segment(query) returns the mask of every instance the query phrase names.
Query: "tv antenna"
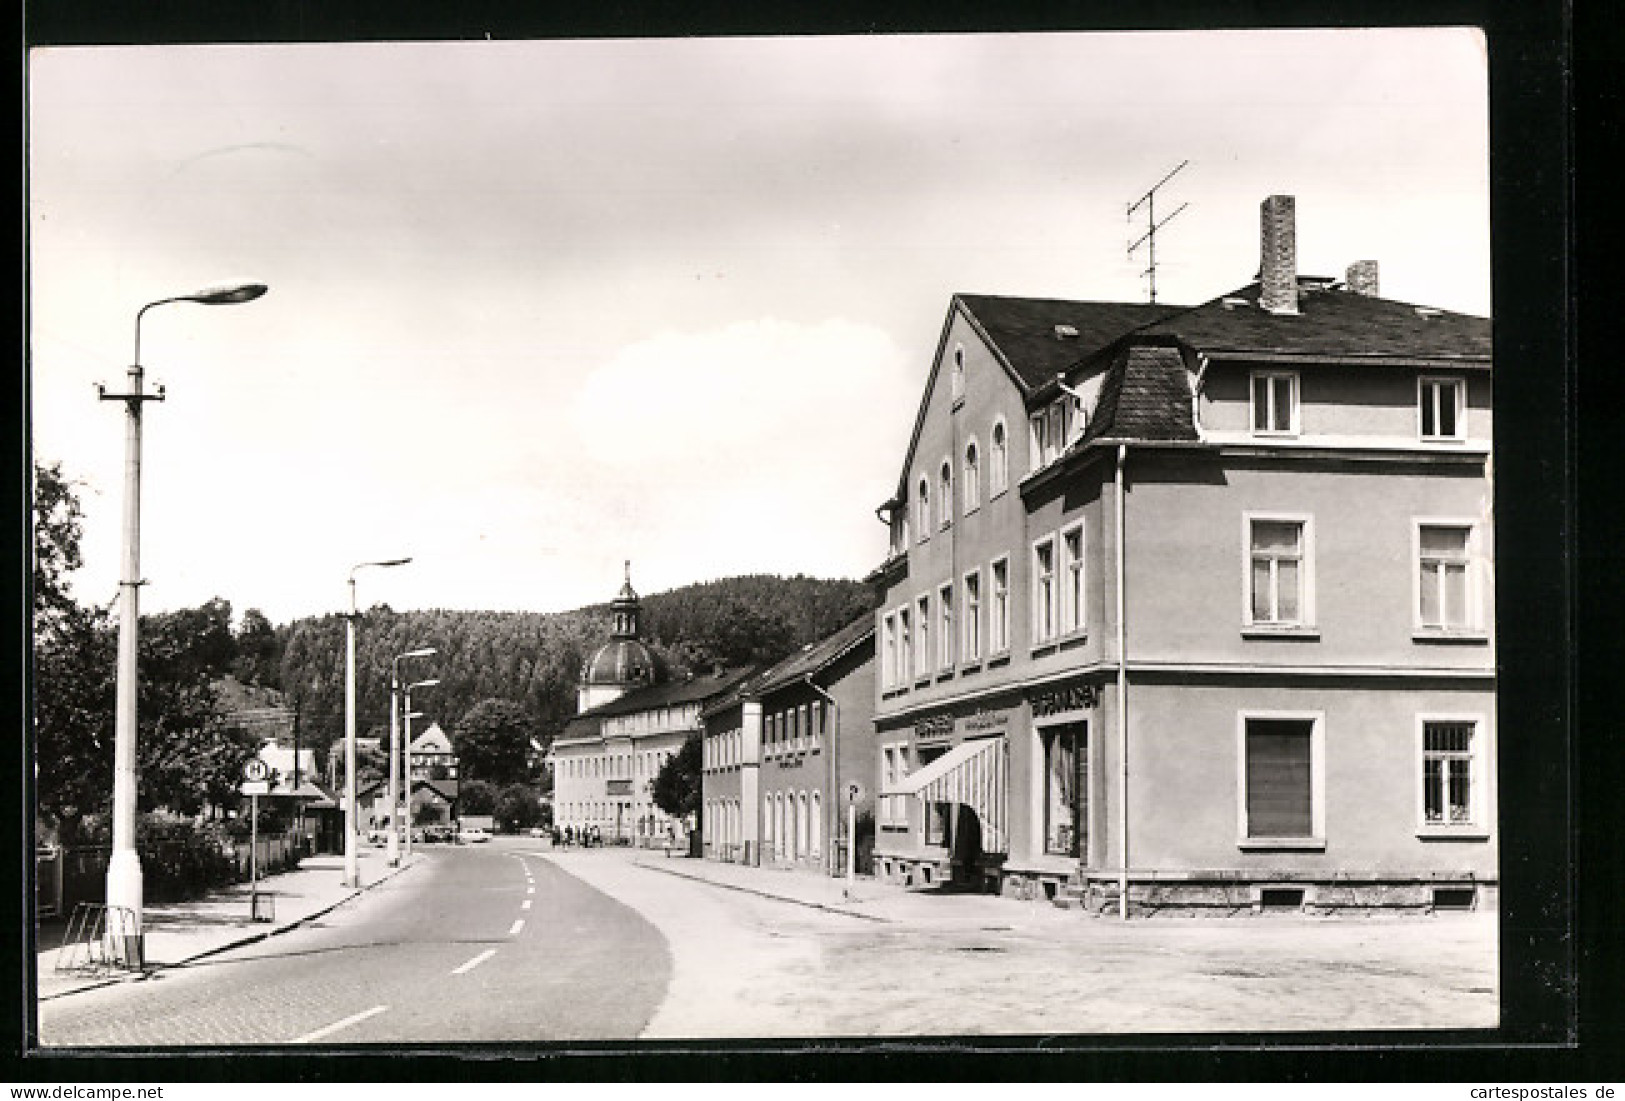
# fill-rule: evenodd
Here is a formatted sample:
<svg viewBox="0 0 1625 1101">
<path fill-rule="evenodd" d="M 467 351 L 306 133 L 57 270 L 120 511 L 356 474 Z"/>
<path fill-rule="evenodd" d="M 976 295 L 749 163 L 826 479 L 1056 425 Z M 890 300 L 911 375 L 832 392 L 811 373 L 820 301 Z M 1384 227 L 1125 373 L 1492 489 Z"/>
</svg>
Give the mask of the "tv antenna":
<svg viewBox="0 0 1625 1101">
<path fill-rule="evenodd" d="M 1167 174 L 1127 209 L 1126 217 L 1130 220 L 1142 205 L 1147 209 L 1147 232 L 1127 247 L 1127 254 L 1131 257 L 1142 244 L 1147 245 L 1148 267 L 1141 273 L 1149 279 L 1149 301 L 1154 304 L 1156 300 L 1156 267 L 1155 236 L 1158 231 L 1187 207 L 1189 203 L 1183 203 L 1159 222 L 1155 213 L 1155 193 L 1189 163 L 1188 158 Z"/>
</svg>

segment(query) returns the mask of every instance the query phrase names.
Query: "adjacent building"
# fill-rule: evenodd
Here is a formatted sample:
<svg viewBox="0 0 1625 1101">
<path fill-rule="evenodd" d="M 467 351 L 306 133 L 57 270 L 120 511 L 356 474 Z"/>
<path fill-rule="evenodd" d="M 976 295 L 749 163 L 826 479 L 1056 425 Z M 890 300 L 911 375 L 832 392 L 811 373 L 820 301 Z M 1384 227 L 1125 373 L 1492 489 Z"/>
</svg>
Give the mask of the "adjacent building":
<svg viewBox="0 0 1625 1101">
<path fill-rule="evenodd" d="M 776 864 L 842 872 L 856 820 L 871 820 L 874 800 L 874 737 L 875 663 L 873 618 L 866 615 L 743 683 L 705 708 L 702 798 L 704 847 L 707 858 L 753 864 Z"/>
<path fill-rule="evenodd" d="M 876 620 L 876 872 L 899 882 L 954 882 L 1031 898 L 1070 896 L 1114 913 L 1178 905 L 1235 909 L 1489 906 L 1496 890 L 1490 321 L 1380 298 L 1375 264 L 1356 263 L 1342 281 L 1297 273 L 1293 198 L 1275 195 L 1263 204 L 1258 280 L 1195 308 L 957 295 L 951 302 L 894 495 L 881 508 L 892 529 L 891 553 L 872 578 L 885 594 Z"/>
<path fill-rule="evenodd" d="M 555 825 L 578 833 L 593 829 L 607 842 L 654 846 L 685 838 L 690 824 L 669 817 L 654 801 L 653 783 L 661 768 L 701 726 L 700 713 L 707 703 L 735 687 L 750 670 L 720 671 L 670 681 L 640 636 L 641 604 L 630 583 L 629 563 L 626 580 L 611 606 L 612 637 L 585 663 L 578 691 L 579 712 L 553 741 L 545 760 L 553 768 Z"/>
</svg>

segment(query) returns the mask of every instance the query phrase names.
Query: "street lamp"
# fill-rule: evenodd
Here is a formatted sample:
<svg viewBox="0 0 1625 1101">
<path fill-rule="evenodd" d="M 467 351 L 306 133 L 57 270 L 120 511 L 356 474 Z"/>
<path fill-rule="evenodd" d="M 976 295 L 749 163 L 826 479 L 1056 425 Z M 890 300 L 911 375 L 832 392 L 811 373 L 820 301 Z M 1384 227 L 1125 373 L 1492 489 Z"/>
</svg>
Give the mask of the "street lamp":
<svg viewBox="0 0 1625 1101">
<path fill-rule="evenodd" d="M 243 283 L 152 301 L 141 307 L 136 314 L 133 362 L 127 371 L 128 393 L 110 395 L 103 386 L 97 386 L 100 400 L 122 400 L 126 405 L 125 494 L 122 531 L 123 557 L 120 587 L 120 615 L 116 676 L 115 750 L 113 797 L 113 843 L 106 878 L 106 904 L 127 910 L 132 925 L 125 930 L 138 963 L 144 957 L 142 925 L 143 875 L 135 843 L 135 815 L 137 802 L 138 592 L 141 584 L 139 554 L 142 403 L 164 398 L 162 386 L 152 394 L 143 393 L 143 369 L 140 362 L 141 321 L 148 309 L 178 301 L 220 305 L 250 302 L 267 292 L 265 284 Z"/>
<path fill-rule="evenodd" d="M 371 567 L 394 567 L 410 563 L 411 557 L 360 563 L 351 568 L 348 579 L 350 607 L 346 622 L 346 696 L 345 760 L 346 764 L 345 859 L 344 885 L 355 889 L 361 886 L 357 861 L 356 842 L 356 805 L 357 799 L 356 768 L 356 623 L 358 618 L 355 575 L 361 569 Z"/>
<path fill-rule="evenodd" d="M 400 861 L 399 823 L 400 813 L 400 771 L 398 764 L 401 758 L 401 741 L 398 721 L 399 709 L 397 698 L 400 689 L 399 666 L 403 659 L 433 655 L 438 652 L 432 647 L 423 647 L 396 656 L 391 662 L 390 693 L 391 706 L 388 798 L 390 809 L 390 826 L 387 841 L 387 860 L 391 867 L 398 866 Z M 407 776 L 408 792 L 410 788 L 410 780 Z"/>
<path fill-rule="evenodd" d="M 437 678 L 414 682 L 405 686 L 404 692 L 405 730 L 402 742 L 403 766 L 406 788 L 406 855 L 409 859 L 412 851 L 411 828 L 411 792 L 412 788 L 411 771 L 411 720 L 421 714 L 411 710 L 411 692 L 414 688 L 432 686 L 440 683 Z"/>
</svg>

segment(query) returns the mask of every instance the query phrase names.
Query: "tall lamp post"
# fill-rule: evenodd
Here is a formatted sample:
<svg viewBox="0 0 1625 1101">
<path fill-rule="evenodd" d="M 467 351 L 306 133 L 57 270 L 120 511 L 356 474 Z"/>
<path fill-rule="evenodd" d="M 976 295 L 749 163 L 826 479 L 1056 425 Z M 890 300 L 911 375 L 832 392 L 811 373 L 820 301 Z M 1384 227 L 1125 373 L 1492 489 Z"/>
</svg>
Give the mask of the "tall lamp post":
<svg viewBox="0 0 1625 1101">
<path fill-rule="evenodd" d="M 222 306 L 253 301 L 267 292 L 264 283 L 242 283 L 151 301 L 136 313 L 133 361 L 127 372 L 128 393 L 111 395 L 98 385 L 99 399 L 126 403 L 125 495 L 122 527 L 123 557 L 120 587 L 120 616 L 117 654 L 112 848 L 106 878 L 106 903 L 126 910 L 133 926 L 123 929 L 138 964 L 143 959 L 143 875 L 135 841 L 135 817 L 137 801 L 137 751 L 138 651 L 140 564 L 140 482 L 143 403 L 165 397 L 161 386 L 152 394 L 143 393 L 143 370 L 140 360 L 141 322 L 148 309 L 180 301 Z"/>
<path fill-rule="evenodd" d="M 423 647 L 396 656 L 391 663 L 390 691 L 391 695 L 389 773 L 388 798 L 390 809 L 390 820 L 386 851 L 388 863 L 393 867 L 400 864 L 400 805 L 402 744 L 400 739 L 398 698 L 401 688 L 399 670 L 400 663 L 403 659 L 435 655 L 437 651 L 431 647 Z M 408 792 L 411 780 L 407 776 Z"/>
<path fill-rule="evenodd" d="M 371 567 L 393 567 L 410 563 L 411 557 L 360 563 L 351 568 L 348 579 L 350 610 L 346 618 L 346 659 L 345 796 L 345 887 L 361 887 L 356 846 L 357 789 L 356 778 L 356 624 L 358 617 L 355 574 L 361 569 Z"/>
<path fill-rule="evenodd" d="M 438 677 L 410 683 L 404 687 L 404 736 L 402 740 L 403 770 L 406 788 L 406 855 L 409 859 L 412 851 L 411 828 L 411 790 L 412 786 L 411 773 L 411 720 L 420 715 L 411 709 L 411 693 L 414 688 L 439 685 Z"/>
</svg>

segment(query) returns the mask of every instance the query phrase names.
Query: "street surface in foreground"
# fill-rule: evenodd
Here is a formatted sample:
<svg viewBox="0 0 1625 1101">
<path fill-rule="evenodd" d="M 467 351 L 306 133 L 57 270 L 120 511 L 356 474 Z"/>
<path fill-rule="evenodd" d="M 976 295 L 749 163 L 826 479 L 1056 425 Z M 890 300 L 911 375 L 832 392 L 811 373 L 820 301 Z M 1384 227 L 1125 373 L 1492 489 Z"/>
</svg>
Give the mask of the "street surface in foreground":
<svg viewBox="0 0 1625 1101">
<path fill-rule="evenodd" d="M 77 994 L 41 1004 L 41 1039 L 47 1046 L 441 1043 L 562 1043 L 578 1040 L 846 1037 L 1489 1028 L 1497 1023 L 1495 918 L 1486 914 L 1330 920 L 1298 917 L 1116 921 L 1035 904 L 980 897 L 898 896 L 866 917 L 784 901 L 675 875 L 698 861 L 640 862 L 624 849 L 546 852 L 534 841 L 499 839 L 491 844 L 426 851 L 423 862 L 301 929 L 144 980 Z M 787 873 L 762 869 L 740 881 L 767 884 Z"/>
</svg>

